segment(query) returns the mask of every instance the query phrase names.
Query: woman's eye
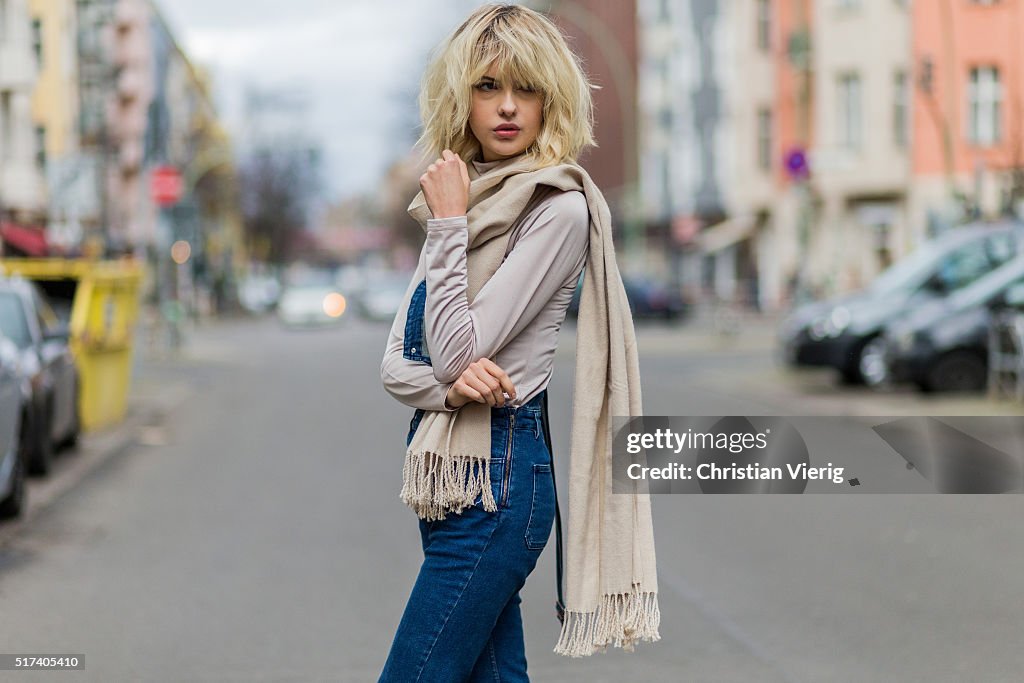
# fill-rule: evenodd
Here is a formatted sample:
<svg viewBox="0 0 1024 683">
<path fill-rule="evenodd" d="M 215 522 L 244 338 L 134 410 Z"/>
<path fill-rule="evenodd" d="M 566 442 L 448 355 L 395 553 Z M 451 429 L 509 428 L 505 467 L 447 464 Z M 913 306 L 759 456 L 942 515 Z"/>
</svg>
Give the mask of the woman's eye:
<svg viewBox="0 0 1024 683">
<path fill-rule="evenodd" d="M 485 90 L 487 90 L 493 87 L 495 87 L 495 83 L 491 82 L 483 82 L 477 85 L 478 89 Z"/>
</svg>

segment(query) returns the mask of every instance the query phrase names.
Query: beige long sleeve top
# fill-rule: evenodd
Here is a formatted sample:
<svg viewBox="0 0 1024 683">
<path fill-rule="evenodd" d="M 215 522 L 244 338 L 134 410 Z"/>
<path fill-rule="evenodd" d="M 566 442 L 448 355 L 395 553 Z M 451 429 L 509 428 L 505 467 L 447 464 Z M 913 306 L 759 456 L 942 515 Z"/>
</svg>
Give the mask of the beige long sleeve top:
<svg viewBox="0 0 1024 683">
<path fill-rule="evenodd" d="M 448 390 L 471 363 L 486 356 L 508 373 L 518 395 L 509 405 L 520 406 L 541 392 L 550 381 L 560 328 L 586 260 L 589 243 L 589 212 L 583 192 L 544 188 L 537 192 L 514 224 L 504 260 L 470 304 L 467 299 L 466 251 L 468 246 L 468 224 L 465 216 L 429 220 L 418 266 L 394 321 L 380 370 L 385 391 L 404 404 L 429 410 L 453 410 L 444 403 Z M 425 279 L 424 338 L 432 364 L 405 358 L 403 354 L 407 312 L 416 287 Z M 501 162 L 473 162 L 480 174 Z"/>
</svg>

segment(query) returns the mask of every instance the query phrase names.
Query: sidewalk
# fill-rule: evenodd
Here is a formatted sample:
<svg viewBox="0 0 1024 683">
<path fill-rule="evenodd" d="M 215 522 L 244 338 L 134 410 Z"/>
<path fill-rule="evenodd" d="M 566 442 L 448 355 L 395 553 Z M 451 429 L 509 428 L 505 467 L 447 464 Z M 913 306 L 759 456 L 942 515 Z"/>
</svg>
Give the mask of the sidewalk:
<svg viewBox="0 0 1024 683">
<path fill-rule="evenodd" d="M 844 415 L 870 424 L 876 422 L 865 418 L 884 416 L 1024 416 L 1024 405 L 1009 398 L 990 399 L 986 394 L 925 394 L 908 385 L 874 389 L 863 386 L 845 386 L 838 382 L 834 372 L 827 369 L 804 369 L 796 370 L 775 365 L 757 373 L 744 373 L 744 380 L 752 393 L 774 404 L 785 406 L 789 414 L 816 415 Z"/>
<path fill-rule="evenodd" d="M 142 358 L 137 349 L 125 418 L 117 424 L 82 434 L 77 447 L 57 452 L 50 475 L 41 479 L 31 477 L 27 480 L 26 507 L 20 517 L 0 524 L 0 545 L 5 544 L 29 525 L 40 514 L 94 473 L 129 454 L 135 446 L 160 439 L 161 426 L 167 416 L 185 401 L 193 391 L 191 383 L 186 380 L 173 377 L 173 364 L 152 363 Z"/>
</svg>

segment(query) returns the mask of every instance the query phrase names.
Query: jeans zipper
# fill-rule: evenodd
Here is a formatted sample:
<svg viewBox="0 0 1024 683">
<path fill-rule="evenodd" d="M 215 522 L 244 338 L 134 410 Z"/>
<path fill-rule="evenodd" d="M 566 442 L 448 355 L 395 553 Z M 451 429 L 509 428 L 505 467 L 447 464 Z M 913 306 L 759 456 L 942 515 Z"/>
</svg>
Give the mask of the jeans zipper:
<svg viewBox="0 0 1024 683">
<path fill-rule="evenodd" d="M 507 442 L 503 487 L 503 492 L 501 506 L 505 507 L 507 503 L 509 493 L 512 464 L 512 447 L 514 430 L 515 414 L 510 416 L 509 436 Z"/>
</svg>

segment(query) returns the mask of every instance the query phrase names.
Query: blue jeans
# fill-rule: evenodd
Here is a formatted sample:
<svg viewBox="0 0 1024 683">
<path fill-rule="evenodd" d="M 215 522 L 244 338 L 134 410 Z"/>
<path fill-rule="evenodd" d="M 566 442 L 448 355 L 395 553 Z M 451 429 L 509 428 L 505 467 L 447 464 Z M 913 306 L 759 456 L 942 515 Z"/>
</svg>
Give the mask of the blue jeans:
<svg viewBox="0 0 1024 683">
<path fill-rule="evenodd" d="M 542 393 L 517 409 L 509 406 L 491 408 L 491 436 L 490 479 L 497 512 L 484 511 L 480 497 L 460 514 L 449 513 L 444 520 L 429 522 L 418 520 L 425 557 L 378 683 L 448 683 L 528 681 L 519 593 L 546 545 L 555 516 L 555 495 L 551 456 L 545 441 L 542 420 Z M 414 417 L 406 443 L 411 442 L 422 413 Z"/>
</svg>

